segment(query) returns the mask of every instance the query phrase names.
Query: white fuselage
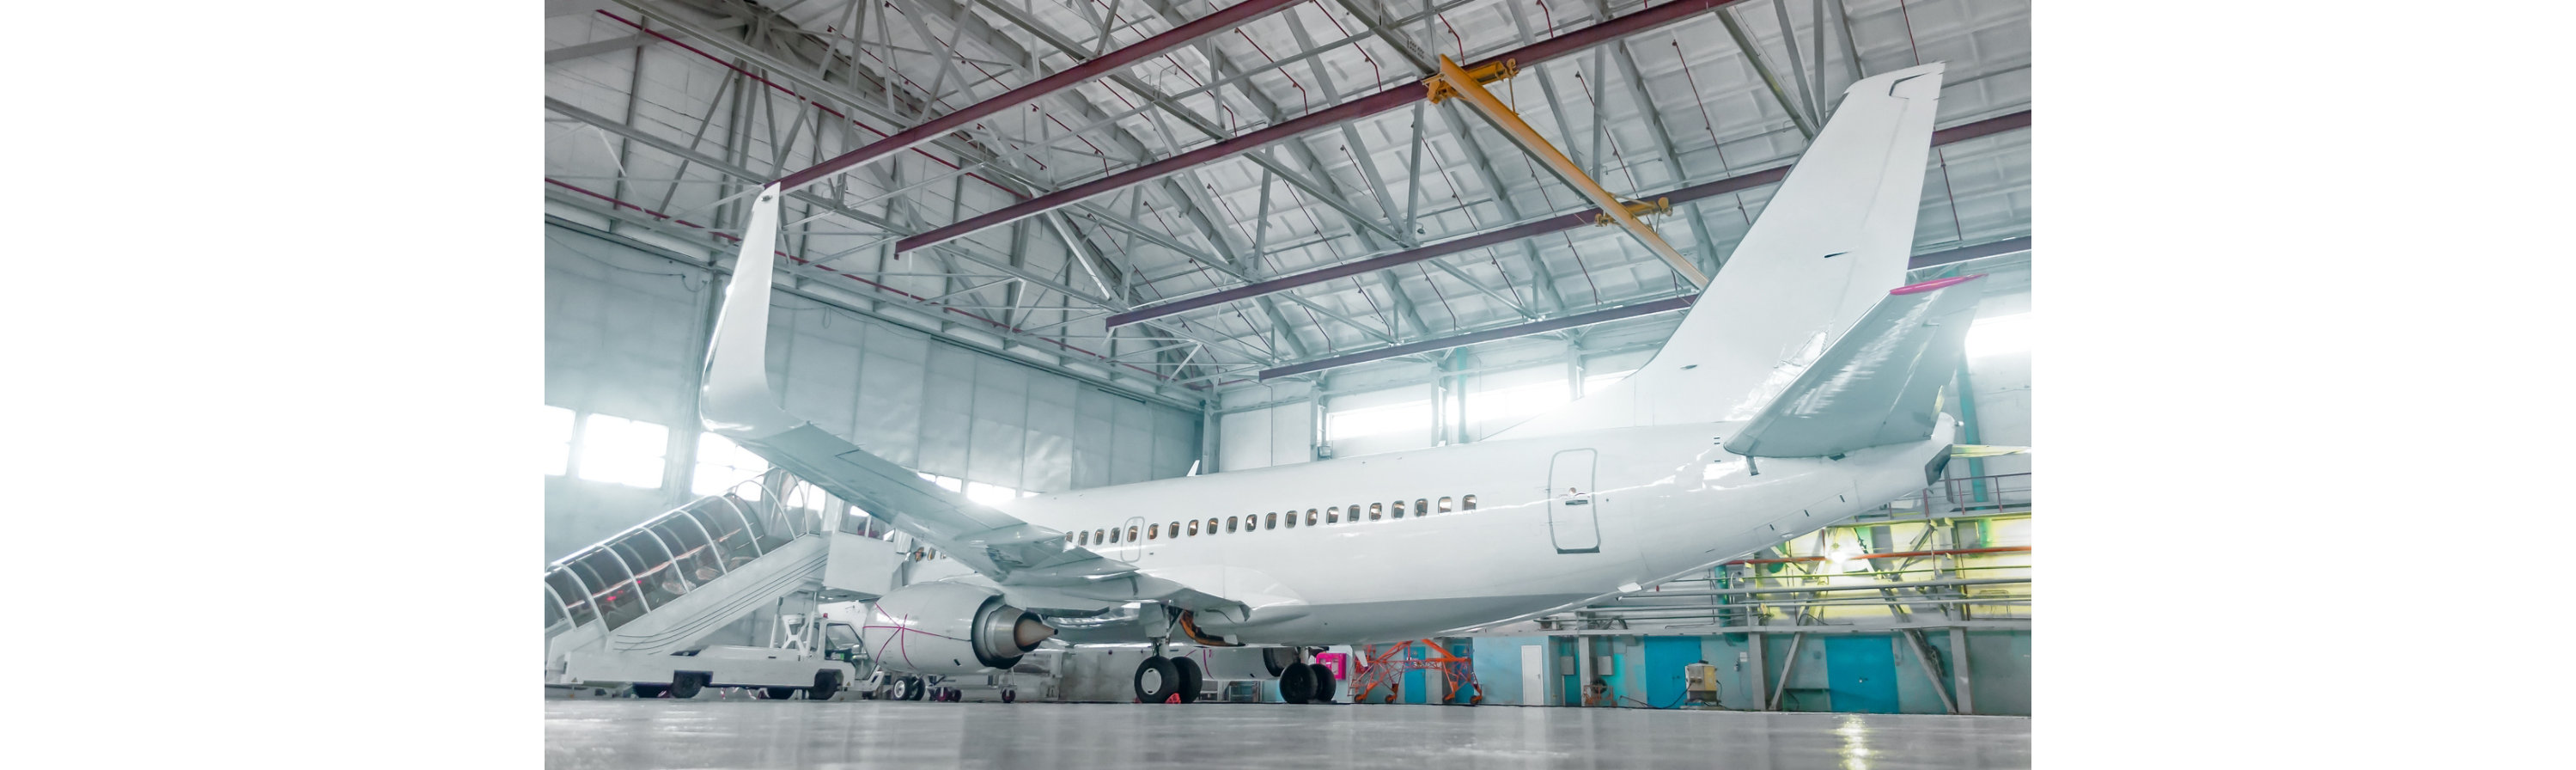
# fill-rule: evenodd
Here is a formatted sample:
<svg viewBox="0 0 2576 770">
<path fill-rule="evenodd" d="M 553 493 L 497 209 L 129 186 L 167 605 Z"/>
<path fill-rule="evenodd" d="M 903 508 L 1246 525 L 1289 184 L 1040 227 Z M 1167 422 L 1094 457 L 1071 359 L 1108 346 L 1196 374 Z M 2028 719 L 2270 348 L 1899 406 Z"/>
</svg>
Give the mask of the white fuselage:
<svg viewBox="0 0 2576 770">
<path fill-rule="evenodd" d="M 1200 628 L 1247 643 L 1324 644 L 1392 641 L 1516 617 L 1650 583 L 1758 550 L 1882 504 L 1924 483 L 1925 466 L 1949 445 L 1952 427 L 1946 419 L 1926 441 L 1866 449 L 1841 458 L 1745 459 L 1718 446 L 1740 423 L 1637 427 L 1448 446 L 1100 488 L 1010 501 L 995 507 L 1032 523 L 1072 533 L 1103 556 L 1133 563 L 1143 572 L 1250 605 L 1249 619 L 1197 615 Z M 1401 501 L 1406 515 L 1369 514 Z M 1430 501 L 1430 515 L 1415 513 L 1416 501 Z M 1091 542 L 1114 527 L 1116 542 Z M 1337 508 L 1339 523 L 1323 522 Z"/>
</svg>

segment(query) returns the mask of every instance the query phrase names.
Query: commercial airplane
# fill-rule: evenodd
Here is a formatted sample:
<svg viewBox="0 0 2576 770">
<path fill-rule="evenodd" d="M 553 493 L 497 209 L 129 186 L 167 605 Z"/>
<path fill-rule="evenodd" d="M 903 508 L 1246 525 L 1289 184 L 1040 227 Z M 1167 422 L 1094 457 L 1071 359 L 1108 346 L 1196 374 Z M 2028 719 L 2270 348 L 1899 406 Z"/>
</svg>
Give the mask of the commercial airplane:
<svg viewBox="0 0 2576 770">
<path fill-rule="evenodd" d="M 974 574 L 902 586 L 873 603 L 860 635 L 880 667 L 932 676 L 1005 669 L 1051 637 L 1069 644 L 1149 642 L 1153 653 L 1135 672 L 1141 701 L 1194 700 L 1201 671 L 1189 656 L 1166 657 L 1167 645 L 1257 646 L 1288 702 L 1332 699 L 1332 673 L 1305 660 L 1309 647 L 1404 640 L 1531 615 L 1632 589 L 1769 547 L 1882 504 L 1937 477 L 1948 459 L 1955 425 L 1940 409 L 1941 388 L 1955 371 L 1982 286 L 1975 275 L 1901 286 L 1914 234 L 1943 64 L 1926 64 L 1857 81 L 1727 262 L 1652 361 L 1622 381 L 1479 442 L 1065 492 L 988 505 L 971 501 L 782 410 L 764 364 L 780 189 L 760 194 L 714 334 L 701 396 L 705 426 L 971 568 Z"/>
</svg>

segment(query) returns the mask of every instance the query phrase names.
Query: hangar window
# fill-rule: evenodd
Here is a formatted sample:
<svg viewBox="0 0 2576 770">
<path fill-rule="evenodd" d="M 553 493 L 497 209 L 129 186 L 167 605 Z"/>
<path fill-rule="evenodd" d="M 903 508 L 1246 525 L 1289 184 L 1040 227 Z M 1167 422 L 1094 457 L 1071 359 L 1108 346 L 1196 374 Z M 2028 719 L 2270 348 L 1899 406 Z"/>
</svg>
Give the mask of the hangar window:
<svg viewBox="0 0 2576 770">
<path fill-rule="evenodd" d="M 740 485 L 740 482 L 759 476 L 770 468 L 766 461 L 718 434 L 702 433 L 696 449 L 697 462 L 692 481 L 692 495 L 718 495 L 739 484 L 738 494 L 750 500 L 759 500 L 759 484 Z M 819 501 L 822 495 L 811 495 Z"/>
<path fill-rule="evenodd" d="M 1369 507 L 1369 519 L 1373 521 L 1383 519 L 1383 504 L 1377 503 L 1372 503 Z"/>
<path fill-rule="evenodd" d="M 1404 517 L 1405 513 L 1405 504 L 1402 500 L 1392 501 L 1389 507 L 1389 518 L 1394 519 L 1399 519 Z"/>
<path fill-rule="evenodd" d="M 554 457 L 543 462 L 547 475 L 564 475 L 567 471 L 577 421 L 574 410 L 549 405 L 545 407 L 544 424 L 549 436 L 553 439 L 551 449 Z"/>
<path fill-rule="evenodd" d="M 592 413 L 583 422 L 579 476 L 585 479 L 653 489 L 662 487 L 669 433 L 667 428 L 658 424 Z"/>
<path fill-rule="evenodd" d="M 1472 494 L 1462 496 L 1461 511 L 1471 511 L 1477 509 L 1477 503 L 1476 496 Z"/>
<path fill-rule="evenodd" d="M 1188 535 L 1193 536 L 1199 534 L 1200 528 L 1200 522 L 1194 519 L 1188 523 Z"/>
<path fill-rule="evenodd" d="M 1439 499 L 1438 513 L 1448 513 L 1454 511 L 1453 498 L 1445 496 Z"/>
<path fill-rule="evenodd" d="M 1226 532 L 1231 533 L 1238 531 L 1239 517 L 1229 516 L 1226 521 Z"/>
<path fill-rule="evenodd" d="M 1325 513 L 1324 523 L 1330 524 L 1339 522 L 1341 509 L 1338 505 L 1327 509 Z"/>
<path fill-rule="evenodd" d="M 1126 539 L 1131 542 L 1138 539 L 1139 528 L 1133 525 L 1127 528 Z"/>
<path fill-rule="evenodd" d="M 1147 526 L 1146 538 L 1149 540 L 1158 539 L 1161 527 L 1160 523 Z"/>
<path fill-rule="evenodd" d="M 1319 523 L 1319 512 L 1315 509 L 1309 509 L 1306 513 L 1305 524 L 1308 526 L 1313 526 Z"/>
</svg>

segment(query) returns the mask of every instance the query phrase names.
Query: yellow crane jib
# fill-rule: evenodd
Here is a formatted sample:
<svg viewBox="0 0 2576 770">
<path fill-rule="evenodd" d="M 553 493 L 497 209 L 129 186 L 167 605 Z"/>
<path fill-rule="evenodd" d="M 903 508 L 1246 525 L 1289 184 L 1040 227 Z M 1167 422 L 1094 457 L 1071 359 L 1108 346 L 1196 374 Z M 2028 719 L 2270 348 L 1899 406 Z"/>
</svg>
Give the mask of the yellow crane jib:
<svg viewBox="0 0 2576 770">
<path fill-rule="evenodd" d="M 1465 102 L 1500 133 L 1590 203 L 1604 217 L 1628 231 L 1636 241 L 1667 263 L 1675 273 L 1699 289 L 1708 286 L 1708 277 L 1646 224 L 1633 211 L 1647 203 L 1625 202 L 1593 180 L 1567 156 L 1526 123 L 1513 108 L 1492 95 L 1484 83 L 1512 76 L 1514 64 L 1508 60 L 1478 67 L 1473 73 L 1463 68 L 1444 54 L 1438 57 L 1439 74 L 1425 81 L 1433 101 L 1454 97 Z M 1668 203 L 1658 200 L 1650 210 L 1669 210 Z M 1461 141 L 1476 141 L 1472 136 L 1461 136 Z"/>
<path fill-rule="evenodd" d="M 1465 71 L 1477 84 L 1487 84 L 1514 77 L 1517 73 L 1515 60 L 1506 59 L 1489 63 Z M 1436 74 L 1423 81 L 1428 89 L 1428 100 L 1435 104 L 1459 94 L 1443 75 Z"/>
<path fill-rule="evenodd" d="M 1668 198 L 1658 198 L 1652 201 L 1642 200 L 1633 200 L 1624 202 L 1625 209 L 1632 217 L 1641 218 L 1649 216 L 1669 215 L 1673 210 Z M 1607 213 L 1596 213 L 1595 227 L 1619 226 L 1620 222 Z"/>
</svg>

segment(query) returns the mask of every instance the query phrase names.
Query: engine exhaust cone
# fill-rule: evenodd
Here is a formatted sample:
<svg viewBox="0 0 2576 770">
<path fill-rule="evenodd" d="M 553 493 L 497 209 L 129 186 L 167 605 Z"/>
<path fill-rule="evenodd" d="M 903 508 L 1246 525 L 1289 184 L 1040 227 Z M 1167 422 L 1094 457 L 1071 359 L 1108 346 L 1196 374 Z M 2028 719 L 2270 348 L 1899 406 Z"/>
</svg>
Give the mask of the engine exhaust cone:
<svg viewBox="0 0 2576 770">
<path fill-rule="evenodd" d="M 1056 630 L 1039 621 L 1032 616 L 1023 615 L 1013 627 L 1013 640 L 1020 650 L 1025 651 L 1035 650 L 1041 642 L 1056 635 Z"/>
</svg>

